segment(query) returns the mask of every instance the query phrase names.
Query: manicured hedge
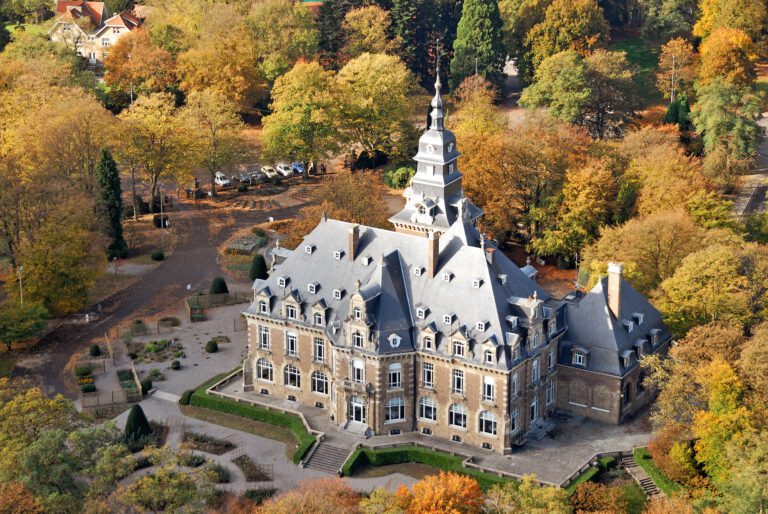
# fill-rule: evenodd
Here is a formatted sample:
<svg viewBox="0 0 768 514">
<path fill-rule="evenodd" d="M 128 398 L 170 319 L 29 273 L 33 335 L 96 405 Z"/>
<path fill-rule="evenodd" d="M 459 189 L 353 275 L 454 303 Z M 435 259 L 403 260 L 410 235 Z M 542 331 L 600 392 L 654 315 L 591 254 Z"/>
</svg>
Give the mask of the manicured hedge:
<svg viewBox="0 0 768 514">
<path fill-rule="evenodd" d="M 507 483 L 512 480 L 469 468 L 462 467 L 462 457 L 415 446 L 404 446 L 392 448 L 375 449 L 363 448 L 357 449 L 342 466 L 342 475 L 351 476 L 359 466 L 366 464 L 377 466 L 411 462 L 425 464 L 443 470 L 467 475 L 475 479 L 483 490 L 487 490 L 494 485 Z"/>
<path fill-rule="evenodd" d="M 577 487 L 582 484 L 593 479 L 593 478 L 602 471 L 599 467 L 591 467 L 586 470 L 567 486 L 565 489 L 568 495 L 572 495 Z"/>
<path fill-rule="evenodd" d="M 634 448 L 633 455 L 637 464 L 649 475 L 662 492 L 669 496 L 680 490 L 681 486 L 673 481 L 663 473 L 653 461 L 651 456 L 646 448 Z"/>
<path fill-rule="evenodd" d="M 293 457 L 293 461 L 298 464 L 315 441 L 315 436 L 308 432 L 299 417 L 291 414 L 287 414 L 244 403 L 239 403 L 229 399 L 206 395 L 205 390 L 231 373 L 229 372 L 214 377 L 197 388 L 190 398 L 190 405 L 219 411 L 278 426 L 288 428 L 296 439 L 299 445 Z"/>
</svg>

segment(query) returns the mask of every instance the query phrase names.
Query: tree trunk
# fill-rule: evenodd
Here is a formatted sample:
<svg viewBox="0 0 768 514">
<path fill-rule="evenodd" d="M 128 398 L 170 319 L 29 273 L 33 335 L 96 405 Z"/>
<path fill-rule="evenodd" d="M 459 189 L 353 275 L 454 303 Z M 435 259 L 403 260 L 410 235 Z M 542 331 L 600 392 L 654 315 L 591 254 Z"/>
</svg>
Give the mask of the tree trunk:
<svg viewBox="0 0 768 514">
<path fill-rule="evenodd" d="M 152 176 L 150 180 L 150 188 L 149 211 L 150 214 L 154 214 L 154 201 L 156 197 L 157 183 L 157 176 Z"/>
<path fill-rule="evenodd" d="M 211 172 L 211 195 L 212 197 L 216 197 L 217 195 L 215 179 L 215 172 Z"/>
<path fill-rule="evenodd" d="M 138 221 L 138 214 L 139 206 L 138 199 L 136 191 L 136 186 L 135 169 L 132 165 L 131 168 L 132 191 L 133 199 L 133 215 L 134 221 Z"/>
</svg>

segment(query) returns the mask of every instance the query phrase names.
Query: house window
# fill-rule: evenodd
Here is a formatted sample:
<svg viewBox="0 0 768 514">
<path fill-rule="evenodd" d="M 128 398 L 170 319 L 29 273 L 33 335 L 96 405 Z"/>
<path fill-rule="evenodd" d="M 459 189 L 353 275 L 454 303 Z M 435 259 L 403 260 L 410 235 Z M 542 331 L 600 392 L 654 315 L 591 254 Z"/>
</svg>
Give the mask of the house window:
<svg viewBox="0 0 768 514">
<path fill-rule="evenodd" d="M 449 425 L 456 427 L 465 428 L 467 427 L 467 416 L 466 411 L 463 405 L 457 404 L 452 404 L 449 408 Z"/>
<path fill-rule="evenodd" d="M 298 356 L 298 349 L 297 334 L 286 334 L 286 354 L 294 357 Z"/>
<path fill-rule="evenodd" d="M 415 267 L 413 271 L 415 276 L 417 276 L 417 277 L 422 275 L 423 269 L 422 267 Z"/>
<path fill-rule="evenodd" d="M 353 346 L 360 348 L 363 346 L 364 339 L 362 334 L 358 332 L 354 332 L 353 335 Z"/>
<path fill-rule="evenodd" d="M 424 336 L 423 339 L 423 344 L 424 348 L 428 350 L 432 350 L 433 348 L 433 342 L 432 338 L 428 336 Z"/>
<path fill-rule="evenodd" d="M 434 385 L 434 365 L 431 363 L 422 363 L 422 383 L 423 387 L 428 388 L 432 388 Z"/>
<path fill-rule="evenodd" d="M 103 38 L 101 39 L 102 47 L 109 47 L 110 45 L 110 40 L 107 38 Z"/>
<path fill-rule="evenodd" d="M 284 372 L 284 385 L 298 388 L 300 387 L 301 377 L 299 369 L 293 365 L 290 364 L 285 367 Z"/>
<path fill-rule="evenodd" d="M 398 389 L 402 387 L 401 376 L 401 363 L 394 363 L 389 366 L 388 371 L 388 389 Z"/>
<path fill-rule="evenodd" d="M 455 393 L 462 394 L 464 391 L 464 370 L 454 369 L 452 373 L 452 392 Z"/>
<path fill-rule="evenodd" d="M 453 354 L 460 357 L 464 357 L 465 355 L 465 346 L 463 342 L 454 341 L 453 346 Z"/>
<path fill-rule="evenodd" d="M 316 371 L 311 374 L 311 391 L 317 393 L 327 395 L 328 393 L 328 380 L 325 374 L 321 372 Z"/>
<path fill-rule="evenodd" d="M 425 309 L 421 308 L 418 308 L 416 311 L 417 317 L 420 319 L 424 319 L 426 314 Z"/>
<path fill-rule="evenodd" d="M 273 369 L 272 364 L 267 360 L 262 358 L 257 360 L 256 373 L 257 371 L 257 378 L 260 380 L 272 382 L 273 380 Z"/>
<path fill-rule="evenodd" d="M 579 352 L 574 352 L 572 358 L 572 364 L 577 365 L 584 366 L 586 361 L 585 356 L 583 353 Z"/>
<path fill-rule="evenodd" d="M 554 353 L 554 349 L 550 349 L 550 350 L 548 354 L 548 368 L 550 371 L 554 369 L 555 364 Z"/>
<path fill-rule="evenodd" d="M 355 308 L 353 312 L 354 314 L 354 318 L 356 321 L 360 321 L 362 318 L 362 312 L 359 308 Z"/>
<path fill-rule="evenodd" d="M 317 284 L 313 283 L 309 283 L 307 287 L 310 294 L 316 294 L 317 290 Z"/>
<path fill-rule="evenodd" d="M 485 401 L 493 401 L 495 396 L 495 388 L 494 379 L 490 377 L 483 377 L 483 381 L 482 398 Z"/>
<path fill-rule="evenodd" d="M 437 402 L 433 399 L 428 397 L 424 397 L 419 400 L 419 418 L 424 420 L 437 421 Z"/>
<path fill-rule="evenodd" d="M 538 334 L 532 334 L 531 339 L 531 346 L 532 348 L 536 348 L 538 345 Z"/>
<path fill-rule="evenodd" d="M 453 316 L 449 314 L 447 314 L 443 316 L 443 320 L 444 324 L 449 325 L 451 324 Z"/>
<path fill-rule="evenodd" d="M 476 329 L 479 331 L 484 332 L 486 329 L 486 322 L 484 321 L 480 321 L 476 322 Z"/>
<path fill-rule="evenodd" d="M 519 412 L 516 408 L 512 413 L 510 417 L 510 433 L 514 433 L 518 428 L 518 424 Z"/>
<path fill-rule="evenodd" d="M 270 350 L 270 334 L 269 327 L 265 326 L 259 326 L 259 349 L 266 350 Z"/>
<path fill-rule="evenodd" d="M 550 381 L 547 382 L 546 391 L 546 404 L 549 405 L 553 403 L 554 399 L 554 382 L 550 380 Z"/>
<path fill-rule="evenodd" d="M 533 384 L 537 384 L 539 382 L 540 378 L 540 366 L 539 359 L 537 358 L 533 360 L 532 365 L 532 382 Z"/>
<path fill-rule="evenodd" d="M 333 298 L 336 300 L 341 300 L 342 296 L 342 291 L 339 289 L 334 289 L 333 294 Z"/>
<path fill-rule="evenodd" d="M 325 362 L 325 344 L 323 338 L 315 337 L 314 340 L 314 360 L 317 362 Z"/>
<path fill-rule="evenodd" d="M 403 399 L 399 397 L 390 399 L 386 402 L 385 411 L 385 422 L 394 422 L 403 421 L 405 418 L 405 403 Z"/>
<path fill-rule="evenodd" d="M 424 215 L 427 213 L 427 210 L 425 206 L 424 205 L 420 205 L 418 208 L 418 210 L 419 214 Z"/>
<path fill-rule="evenodd" d="M 268 314 L 269 312 L 269 306 L 267 301 L 263 300 L 259 302 L 259 312 L 262 314 Z"/>
<path fill-rule="evenodd" d="M 334 251 L 334 259 L 336 260 L 340 260 L 342 256 L 342 252 L 337 250 L 338 251 Z"/>
<path fill-rule="evenodd" d="M 315 313 L 314 316 L 314 325 L 319 326 L 323 326 L 324 324 L 324 315 L 321 313 Z"/>
<path fill-rule="evenodd" d="M 314 245 L 305 245 L 304 250 L 305 248 L 305 253 L 310 254 L 312 254 L 314 250 Z"/>
<path fill-rule="evenodd" d="M 363 361 L 355 358 L 352 362 L 352 369 L 353 381 L 356 383 L 363 383 L 365 379 L 364 372 L 364 365 Z"/>
<path fill-rule="evenodd" d="M 286 317 L 289 319 L 296 319 L 297 311 L 296 306 L 292 305 L 288 304 L 290 305 L 286 305 Z"/>
<path fill-rule="evenodd" d="M 516 398 L 519 394 L 519 382 L 518 375 L 519 374 L 515 373 L 512 378 L 512 382 L 511 386 L 512 394 L 513 398 Z"/>
<path fill-rule="evenodd" d="M 451 278 L 451 273 L 449 272 L 444 272 L 442 275 L 443 281 L 446 282 L 450 282 Z"/>
<path fill-rule="evenodd" d="M 284 277 L 278 277 L 277 281 L 279 287 L 285 287 L 287 283 L 287 279 Z"/>
<path fill-rule="evenodd" d="M 497 431 L 497 419 L 495 415 L 491 412 L 487 411 L 481 411 L 479 418 L 479 432 L 491 435 L 496 435 Z"/>
<path fill-rule="evenodd" d="M 538 399 L 535 399 L 531 402 L 530 407 L 530 421 L 534 421 L 539 418 L 538 417 Z"/>
<path fill-rule="evenodd" d="M 557 327 L 556 318 L 553 317 L 549 322 L 548 326 L 550 335 L 554 335 L 557 331 Z"/>
<path fill-rule="evenodd" d="M 481 280 L 477 278 L 476 278 L 472 280 L 472 287 L 475 288 L 479 288 L 481 285 Z"/>
<path fill-rule="evenodd" d="M 118 28 L 113 28 L 112 31 L 114 34 L 118 34 L 120 33 L 120 29 Z"/>
<path fill-rule="evenodd" d="M 490 350 L 486 350 L 485 353 L 485 363 L 488 364 L 492 364 L 494 360 L 493 352 Z"/>
<path fill-rule="evenodd" d="M 634 313 L 633 314 L 633 319 L 638 325 L 642 325 L 642 324 L 644 320 L 644 314 L 642 313 L 636 312 Z"/>
</svg>

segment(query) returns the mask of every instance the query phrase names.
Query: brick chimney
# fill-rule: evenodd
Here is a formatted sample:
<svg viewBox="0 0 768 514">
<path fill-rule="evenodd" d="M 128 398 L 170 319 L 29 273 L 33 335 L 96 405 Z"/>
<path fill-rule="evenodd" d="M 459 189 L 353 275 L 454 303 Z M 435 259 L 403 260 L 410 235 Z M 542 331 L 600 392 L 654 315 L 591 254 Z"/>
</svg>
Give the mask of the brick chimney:
<svg viewBox="0 0 768 514">
<path fill-rule="evenodd" d="M 623 268 L 622 263 L 610 262 L 608 264 L 608 289 L 607 293 L 608 301 L 608 307 L 616 319 L 621 319 L 621 288 Z"/>
<path fill-rule="evenodd" d="M 350 261 L 354 261 L 356 257 L 356 253 L 359 241 L 359 225 L 356 224 L 349 228 L 349 242 L 348 255 Z"/>
<path fill-rule="evenodd" d="M 439 236 L 433 232 L 429 232 L 428 237 L 428 274 L 429 278 L 434 278 L 435 274 L 436 274 L 439 256 Z"/>
</svg>

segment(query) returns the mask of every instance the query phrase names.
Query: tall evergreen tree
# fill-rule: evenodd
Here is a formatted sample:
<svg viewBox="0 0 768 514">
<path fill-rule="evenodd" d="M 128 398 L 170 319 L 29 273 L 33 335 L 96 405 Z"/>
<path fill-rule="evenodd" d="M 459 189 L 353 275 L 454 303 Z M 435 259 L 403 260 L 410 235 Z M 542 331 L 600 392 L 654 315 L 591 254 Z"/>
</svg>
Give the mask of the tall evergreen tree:
<svg viewBox="0 0 768 514">
<path fill-rule="evenodd" d="M 503 91 L 505 76 L 503 71 L 506 54 L 502 39 L 502 22 L 499 11 L 497 0 L 465 0 L 463 5 L 461 18 L 458 25 L 456 38 L 453 45 L 454 55 L 451 61 L 451 88 L 456 87 L 467 77 L 474 74 L 476 69 L 480 75 L 493 84 L 499 91 Z"/>
<path fill-rule="evenodd" d="M 102 225 L 104 234 L 109 238 L 109 244 L 107 252 L 109 258 L 117 257 L 124 258 L 127 253 L 127 245 L 123 237 L 122 216 L 122 192 L 119 172 L 115 162 L 108 150 L 102 148 L 96 170 L 96 174 L 99 188 L 99 194 L 97 202 L 98 213 L 103 219 Z"/>
<path fill-rule="evenodd" d="M 340 66 L 339 58 L 340 52 L 345 40 L 345 35 L 342 25 L 344 19 L 347 13 L 351 10 L 362 6 L 368 3 L 363 0 L 326 0 L 321 6 L 318 12 L 317 21 L 317 26 L 319 34 L 319 40 L 318 44 L 320 53 L 320 61 L 325 68 L 336 69 Z"/>
<path fill-rule="evenodd" d="M 419 74 L 424 53 L 424 39 L 425 35 L 422 30 L 421 23 L 424 19 L 420 12 L 424 0 L 393 0 L 390 13 L 392 32 L 395 37 L 399 36 L 403 41 L 402 45 L 401 56 L 404 62 L 412 72 Z"/>
</svg>

